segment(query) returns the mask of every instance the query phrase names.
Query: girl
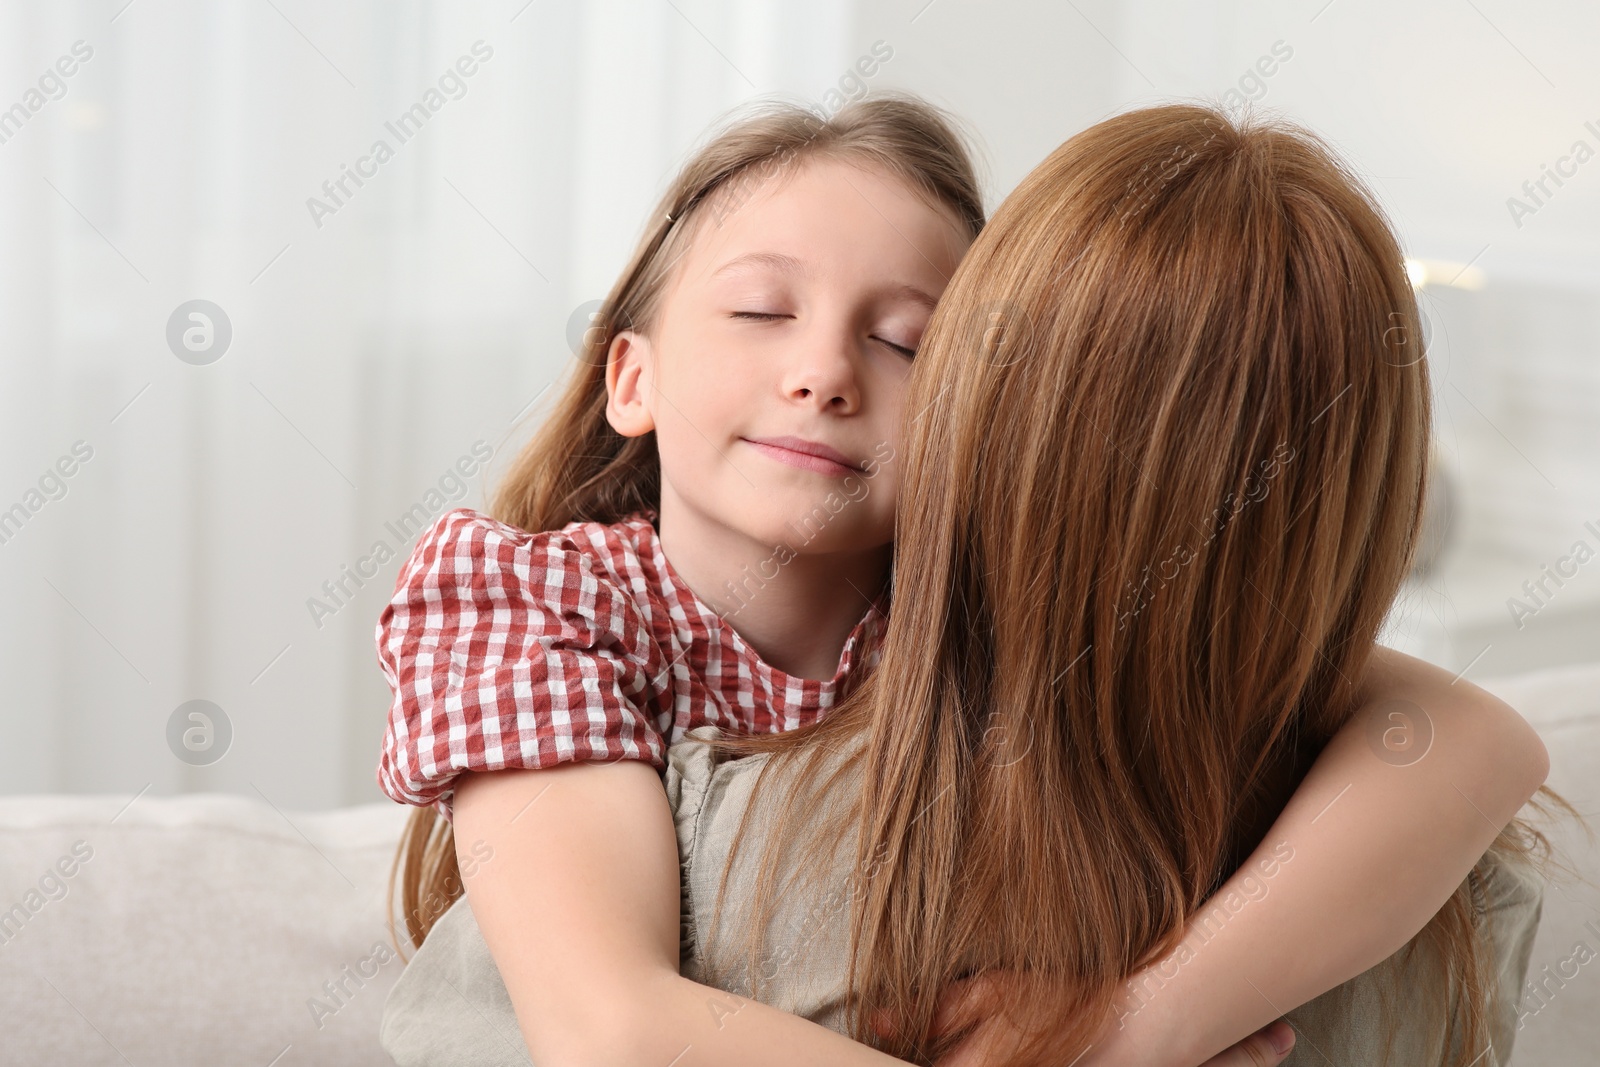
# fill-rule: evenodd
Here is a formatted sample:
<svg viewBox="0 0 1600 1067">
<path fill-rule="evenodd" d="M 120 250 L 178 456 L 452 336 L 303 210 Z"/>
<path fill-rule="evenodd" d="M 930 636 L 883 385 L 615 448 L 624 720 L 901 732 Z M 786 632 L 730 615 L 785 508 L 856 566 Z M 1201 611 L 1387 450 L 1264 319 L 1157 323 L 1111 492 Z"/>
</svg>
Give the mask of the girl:
<svg viewBox="0 0 1600 1067">
<path fill-rule="evenodd" d="M 405 913 L 415 941 L 460 888 L 451 852 L 475 870 L 473 902 L 536 1062 L 635 1056 L 707 1028 L 703 988 L 678 977 L 676 945 L 649 922 L 677 912 L 633 872 L 658 870 L 674 850 L 656 776 L 640 779 L 640 761 L 661 767 L 662 744 L 701 722 L 772 733 L 818 722 L 870 650 L 887 576 L 891 460 L 869 472 L 867 456 L 893 457 L 901 381 L 878 357 L 883 348 L 915 350 L 922 323 L 909 310 L 942 289 L 942 275 L 981 222 L 969 181 L 940 184 L 960 150 L 927 113 L 900 101 L 851 109 L 827 124 L 789 112 L 714 140 L 669 193 L 659 223 L 608 300 L 607 333 L 552 424 L 524 457 L 495 505 L 502 525 L 456 512 L 418 547 L 380 624 L 380 653 L 397 695 L 380 776 L 396 799 L 442 805 L 456 788 L 459 844 L 418 820 L 406 844 Z M 1351 701 L 1403 694 L 1434 709 L 1433 757 L 1499 828 L 1543 780 L 1543 748 L 1512 711 L 1460 683 L 1452 688 L 1426 669 L 1361 653 L 1355 644 L 1322 646 L 1351 688 L 1305 685 L 1317 646 L 1251 666 L 1260 690 L 1216 676 L 1207 691 L 1242 716 L 1315 714 L 1302 757 L 1334 738 L 1316 768 L 1352 784 L 1348 807 L 1372 813 L 1366 839 L 1302 820 L 1296 846 L 1317 857 L 1321 881 L 1233 919 L 1232 936 L 1207 947 L 1208 966 L 1226 969 L 1268 958 L 1295 1004 L 1356 974 L 1402 945 L 1447 898 L 1488 842 L 1431 796 L 1426 829 L 1382 820 L 1385 805 L 1415 801 L 1417 776 L 1377 775 Z M 1170 874 L 1153 864 L 1154 905 L 1095 972 L 1125 976 L 1184 931 L 1184 922 L 1246 854 L 1293 776 L 1258 764 L 1238 783 L 1218 741 L 1186 772 L 1169 760 L 1113 784 L 1145 790 L 1146 808 L 1096 809 L 1117 842 L 1130 822 L 1155 836 L 1149 804 L 1190 833 Z M 705 1040 L 700 1061 L 887 1062 L 880 1053 L 758 1004 L 746 1005 L 737 1028 Z M 916 632 L 944 651 L 969 642 L 946 686 L 986 677 L 996 648 L 987 621 L 958 639 L 941 613 L 984 594 L 979 579 L 922 606 Z M 1187 1063 L 1194 1047 L 1219 1048 L 1259 1025 L 1261 995 L 1232 990 L 1188 1021 L 1201 1036 L 1141 1062 Z M 970 537 L 1024 549 L 1072 531 L 1055 519 L 1042 531 L 1022 513 L 1003 526 L 954 529 L 937 513 L 944 544 L 921 538 L 916 573 L 937 572 Z M 945 427 L 983 381 L 949 355 L 903 421 L 915 432 L 925 412 Z M 1163 610 L 1120 611 L 1090 585 L 1047 581 L 1014 590 L 1023 605 L 1084 603 L 1136 636 Z M 1079 685 L 1054 646 L 1005 664 L 1019 716 L 1054 685 Z M 1375 917 L 1347 900 L 1396 878 L 1367 859 L 1414 854 L 1406 905 Z M 931 1018 L 931 997 L 961 973 L 950 956 L 925 969 L 897 1050 L 912 1051 Z M 1145 659 L 1144 707 L 1194 709 L 1192 679 Z M 953 485 L 1000 474 L 1013 459 L 1038 453 L 958 454 Z M 875 751 L 913 752 L 934 727 L 918 716 L 902 739 L 886 704 Z M 1003 299 L 980 310 L 971 357 L 1016 322 Z M 1184 1020 L 1174 993 L 1137 1016 L 1145 1040 Z M 1111 444 L 1062 449 L 1088 477 L 1118 463 Z M 1039 780 L 984 816 L 1004 834 L 1018 809 L 1045 794 Z M 937 802 L 908 764 L 875 781 Z M 1189 782 L 1209 806 L 1184 818 L 1174 782 Z M 1282 721 L 1245 737 L 1282 756 Z M 908 884 L 903 838 L 898 862 L 879 889 Z M 1004 428 L 1030 434 L 1050 425 L 1038 411 Z M 920 717 L 930 689 L 894 689 Z M 739 631 L 714 618 L 717 601 L 740 612 Z M 990 692 L 980 687 L 949 707 L 983 708 Z M 938 831 L 950 842 L 952 809 L 932 806 Z M 929 884 L 945 901 L 973 906 L 948 883 Z M 540 774 L 457 775 L 509 767 L 548 768 Z M 966 741 L 945 733 L 936 751 L 949 759 Z M 837 731 L 863 723 L 866 692 Z M 844 586 L 859 587 L 847 615 L 834 604 Z M 597 1006 L 619 996 L 630 1006 L 620 1017 Z M 1328 905 L 1343 904 L 1347 926 L 1336 931 Z M 1229 820 L 1241 796 L 1255 822 Z M 1118 736 L 1113 715 L 1100 721 L 1104 742 Z M 893 798 L 871 797 L 863 811 L 886 811 Z M 1265 663 L 1291 670 L 1275 689 Z M 1012 775 L 1046 773 L 1024 757 Z M 982 774 L 962 788 L 984 800 Z M 1085 641 L 1086 672 L 1103 661 Z M 798 681 L 833 670 L 815 691 Z M 941 407 L 941 380 L 960 388 Z"/>
</svg>

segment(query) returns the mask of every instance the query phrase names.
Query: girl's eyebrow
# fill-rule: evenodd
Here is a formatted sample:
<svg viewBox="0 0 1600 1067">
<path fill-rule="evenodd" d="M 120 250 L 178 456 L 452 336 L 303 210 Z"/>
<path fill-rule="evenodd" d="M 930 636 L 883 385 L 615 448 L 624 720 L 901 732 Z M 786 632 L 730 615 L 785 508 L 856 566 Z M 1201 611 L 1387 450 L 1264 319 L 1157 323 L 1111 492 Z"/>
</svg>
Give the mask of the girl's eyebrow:
<svg viewBox="0 0 1600 1067">
<path fill-rule="evenodd" d="M 890 295 L 896 298 L 905 299 L 920 305 L 931 312 L 937 307 L 937 300 L 921 288 L 908 283 L 892 287 L 889 291 Z"/>
<path fill-rule="evenodd" d="M 793 275 L 803 275 L 809 272 L 798 259 L 788 255 L 772 252 L 750 252 L 732 259 L 712 273 L 713 278 L 728 274 L 748 273 L 754 268 L 764 267 Z"/>
<path fill-rule="evenodd" d="M 736 257 L 715 270 L 710 277 L 749 273 L 758 268 L 765 267 L 785 274 L 804 276 L 810 272 L 800 260 L 786 254 L 771 252 L 751 252 Z M 907 283 L 890 287 L 887 291 L 892 298 L 909 300 L 931 311 L 937 307 L 937 299 L 918 286 Z"/>
</svg>

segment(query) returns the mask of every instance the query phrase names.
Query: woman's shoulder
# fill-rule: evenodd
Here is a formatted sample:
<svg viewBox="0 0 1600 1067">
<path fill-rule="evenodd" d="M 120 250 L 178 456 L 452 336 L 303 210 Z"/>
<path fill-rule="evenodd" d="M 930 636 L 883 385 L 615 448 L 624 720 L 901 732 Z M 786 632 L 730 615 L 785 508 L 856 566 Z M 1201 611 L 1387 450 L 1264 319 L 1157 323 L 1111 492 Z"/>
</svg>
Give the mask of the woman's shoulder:
<svg viewBox="0 0 1600 1067">
<path fill-rule="evenodd" d="M 864 730 L 836 738 L 822 750 L 805 754 L 796 750 L 767 770 L 777 754 L 766 752 L 735 757 L 710 743 L 727 732 L 710 724 L 693 727 L 667 749 L 664 784 L 670 800 L 682 818 L 694 818 L 702 828 L 715 827 L 719 833 L 732 827 L 755 798 L 758 780 L 766 778 L 762 805 L 780 810 L 805 787 L 814 802 L 829 806 L 859 787 L 861 760 L 869 738 Z"/>
</svg>

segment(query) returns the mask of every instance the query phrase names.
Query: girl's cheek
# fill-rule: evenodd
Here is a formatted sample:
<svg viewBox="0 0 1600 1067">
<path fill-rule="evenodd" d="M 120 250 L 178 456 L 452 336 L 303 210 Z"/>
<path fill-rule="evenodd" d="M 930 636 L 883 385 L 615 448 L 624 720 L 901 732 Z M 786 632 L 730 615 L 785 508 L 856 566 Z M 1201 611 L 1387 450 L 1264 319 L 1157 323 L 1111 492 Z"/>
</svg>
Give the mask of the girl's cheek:
<svg viewBox="0 0 1600 1067">
<path fill-rule="evenodd" d="M 883 473 L 886 467 L 894 461 L 897 452 L 895 442 L 887 439 L 881 441 L 875 446 L 873 455 L 863 462 L 864 473 L 871 478 L 876 478 Z"/>
<path fill-rule="evenodd" d="M 898 411 L 902 407 L 911 384 L 910 376 L 913 361 L 896 355 L 891 363 L 887 359 L 875 368 L 872 377 L 872 387 L 888 408 Z"/>
</svg>

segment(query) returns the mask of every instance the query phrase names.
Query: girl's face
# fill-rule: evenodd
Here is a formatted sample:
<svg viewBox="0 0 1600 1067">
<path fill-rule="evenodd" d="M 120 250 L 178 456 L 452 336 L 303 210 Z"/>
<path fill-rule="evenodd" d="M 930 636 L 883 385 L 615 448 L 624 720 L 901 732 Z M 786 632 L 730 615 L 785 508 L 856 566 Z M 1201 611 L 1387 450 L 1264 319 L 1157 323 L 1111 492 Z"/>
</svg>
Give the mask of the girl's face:
<svg viewBox="0 0 1600 1067">
<path fill-rule="evenodd" d="M 613 342 L 608 415 L 620 433 L 655 432 L 662 466 L 662 515 L 694 515 L 693 526 L 711 523 L 775 548 L 784 544 L 797 553 L 855 552 L 878 548 L 892 541 L 903 395 L 914 354 L 935 304 L 970 241 L 952 211 L 937 209 L 896 176 L 858 164 L 818 158 L 768 178 L 742 201 L 739 187 L 723 190 L 736 205 L 724 215 L 704 204 L 688 250 L 675 269 L 650 336 L 625 332 Z"/>
</svg>

